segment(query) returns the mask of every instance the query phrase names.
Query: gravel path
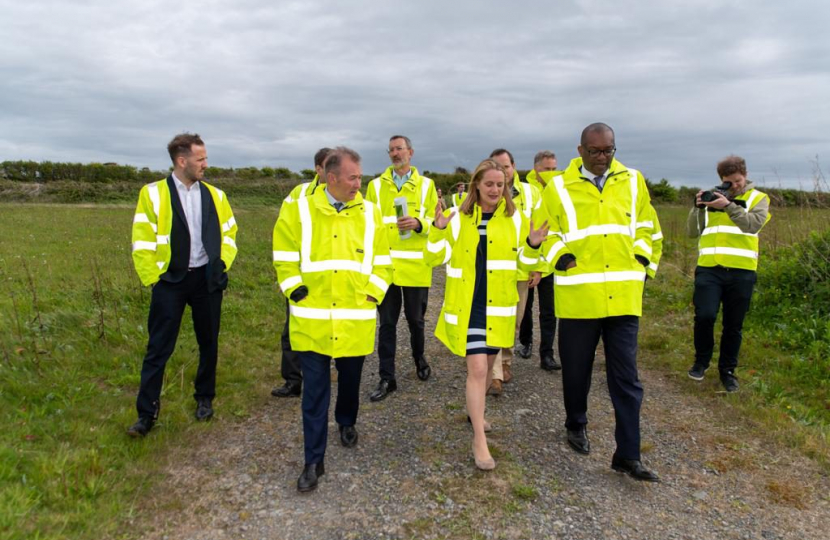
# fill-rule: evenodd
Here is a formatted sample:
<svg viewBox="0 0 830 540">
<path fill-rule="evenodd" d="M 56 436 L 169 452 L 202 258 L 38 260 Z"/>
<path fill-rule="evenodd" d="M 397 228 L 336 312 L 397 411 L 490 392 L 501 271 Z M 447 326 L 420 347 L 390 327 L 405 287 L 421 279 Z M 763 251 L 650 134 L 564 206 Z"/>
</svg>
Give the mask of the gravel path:
<svg viewBox="0 0 830 540">
<path fill-rule="evenodd" d="M 472 435 L 464 409 L 465 372 L 463 359 L 452 357 L 431 334 L 442 302 L 443 270 L 437 270 L 427 318 L 427 354 L 434 372 L 429 382 L 418 381 L 407 351 L 408 335 L 402 315 L 399 333 L 398 390 L 381 403 L 370 403 L 367 396 L 378 380 L 376 355 L 366 359 L 356 449 L 342 448 L 331 411 L 325 475 L 315 493 L 298 495 L 295 483 L 303 464 L 300 400 L 273 398 L 266 408 L 240 424 L 213 424 L 210 439 L 180 455 L 169 466 L 161 495 L 152 501 L 154 519 L 149 526 L 140 508 L 134 523 L 145 528 L 145 538 L 198 539 L 496 538 L 653 539 L 827 539 L 830 528 L 830 481 L 812 461 L 769 443 L 748 424 L 731 419 L 728 403 L 714 409 L 683 393 L 664 375 L 640 369 L 646 393 L 642 414 L 643 461 L 661 474 L 661 484 L 643 484 L 612 471 L 614 417 L 606 386 L 603 357 L 598 354 L 589 409 L 592 454 L 583 457 L 570 450 L 565 441 L 560 374 L 540 371 L 537 358 L 514 361 L 514 378 L 500 398 L 488 398 L 487 418 L 495 425 L 489 439 L 498 468 L 489 474 L 475 470 L 470 447 Z"/>
</svg>

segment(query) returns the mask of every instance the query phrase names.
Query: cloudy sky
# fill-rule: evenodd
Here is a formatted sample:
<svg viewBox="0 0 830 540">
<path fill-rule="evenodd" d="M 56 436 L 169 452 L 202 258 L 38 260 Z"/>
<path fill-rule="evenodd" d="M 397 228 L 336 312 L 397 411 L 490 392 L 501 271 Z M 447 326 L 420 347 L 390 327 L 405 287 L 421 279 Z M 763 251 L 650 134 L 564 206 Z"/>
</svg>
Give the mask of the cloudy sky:
<svg viewBox="0 0 830 540">
<path fill-rule="evenodd" d="M 400 132 L 413 140 L 416 167 L 438 171 L 472 167 L 499 145 L 514 151 L 519 168 L 530 168 L 536 150 L 553 149 L 563 169 L 575 154 L 582 127 L 601 120 L 616 128 L 619 160 L 643 171 L 649 177 L 689 185 L 714 185 L 716 161 L 732 152 L 746 157 L 753 180 L 771 186 L 812 188 L 816 156 L 830 177 L 830 37 L 830 3 L 823 0 L 714 0 L 414 1 L 410 2 L 218 0 L 186 1 L 0 0 L 0 159 L 115 162 L 162 169 L 168 167 L 165 144 L 177 131 L 199 132 L 206 141 L 212 166 L 284 166 L 296 170 L 310 168 L 313 154 L 321 146 L 348 145 L 362 153 L 367 175 L 387 167 L 387 137 Z"/>
</svg>

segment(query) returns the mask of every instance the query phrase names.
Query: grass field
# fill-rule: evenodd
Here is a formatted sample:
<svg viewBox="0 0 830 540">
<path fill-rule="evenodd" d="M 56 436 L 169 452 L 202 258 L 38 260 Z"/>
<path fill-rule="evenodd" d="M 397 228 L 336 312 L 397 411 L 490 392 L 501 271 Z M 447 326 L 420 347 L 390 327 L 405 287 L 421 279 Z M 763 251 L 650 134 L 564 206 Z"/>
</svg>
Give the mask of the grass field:
<svg viewBox="0 0 830 540">
<path fill-rule="evenodd" d="M 192 382 L 198 355 L 190 321 L 184 322 L 176 351 L 167 368 L 160 422 L 152 436 L 140 442 L 128 438 L 123 430 L 135 420 L 134 402 L 146 337 L 148 291 L 141 287 L 131 265 L 130 240 L 133 206 L 0 205 L 0 227 L 6 232 L 0 246 L 0 356 L 0 443 L 0 530 L 6 538 L 91 538 L 131 536 L 118 526 L 149 501 L 161 481 L 165 458 L 211 434 L 211 425 L 193 422 Z M 237 240 L 239 251 L 223 307 L 216 412 L 221 423 L 243 418 L 269 400 L 268 391 L 278 378 L 277 345 L 282 323 L 282 304 L 270 259 L 271 233 L 277 212 L 274 207 L 239 204 L 234 208 L 240 231 Z M 742 392 L 724 397 L 783 441 L 826 462 L 830 408 L 827 377 L 811 386 L 798 381 L 795 355 L 783 352 L 766 337 L 758 321 L 749 320 L 741 360 Z M 695 243 L 682 237 L 687 208 L 659 208 L 666 240 L 665 257 L 657 280 L 648 284 L 641 339 L 642 365 L 672 374 L 692 393 L 721 397 L 715 376 L 698 385 L 684 377 L 691 361 L 691 278 L 696 257 Z M 830 227 L 830 211 L 790 209 L 775 211 L 773 220 L 762 234 L 762 259 L 774 256 L 774 248 L 801 239 L 812 230 Z"/>
</svg>

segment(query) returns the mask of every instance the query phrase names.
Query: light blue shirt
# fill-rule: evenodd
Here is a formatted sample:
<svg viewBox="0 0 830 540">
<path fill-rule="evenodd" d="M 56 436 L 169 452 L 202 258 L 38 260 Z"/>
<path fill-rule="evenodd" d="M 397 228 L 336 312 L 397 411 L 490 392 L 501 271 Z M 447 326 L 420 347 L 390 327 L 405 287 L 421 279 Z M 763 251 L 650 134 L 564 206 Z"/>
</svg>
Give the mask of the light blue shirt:
<svg viewBox="0 0 830 540">
<path fill-rule="evenodd" d="M 408 172 L 402 176 L 399 176 L 393 169 L 393 180 L 395 184 L 399 191 L 400 191 L 402 187 L 410 178 L 412 173 L 411 167 Z"/>
<path fill-rule="evenodd" d="M 597 178 L 601 177 L 598 187 L 600 191 L 604 188 L 605 183 L 607 179 L 609 168 L 601 175 L 596 175 L 589 171 L 583 166 L 581 169 L 582 173 L 582 176 L 586 178 L 594 184 L 597 185 Z"/>
<path fill-rule="evenodd" d="M 327 198 L 330 204 L 336 209 L 338 213 L 346 206 L 346 203 L 343 203 L 334 198 L 326 187 L 324 191 Z"/>
</svg>

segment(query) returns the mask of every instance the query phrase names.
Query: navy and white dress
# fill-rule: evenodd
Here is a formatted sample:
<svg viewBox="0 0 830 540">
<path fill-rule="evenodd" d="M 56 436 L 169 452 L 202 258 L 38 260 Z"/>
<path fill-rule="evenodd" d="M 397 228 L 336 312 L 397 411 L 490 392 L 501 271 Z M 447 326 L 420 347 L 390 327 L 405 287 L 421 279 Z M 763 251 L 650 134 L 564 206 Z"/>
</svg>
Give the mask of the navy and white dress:
<svg viewBox="0 0 830 540">
<path fill-rule="evenodd" d="M 487 295 L 487 274 L 486 270 L 487 254 L 487 224 L 492 217 L 494 213 L 482 213 L 478 229 L 480 237 L 476 254 L 476 263 L 475 282 L 467 338 L 466 355 L 479 354 L 496 355 L 500 348 L 488 347 L 486 343 L 486 317 Z"/>
</svg>

